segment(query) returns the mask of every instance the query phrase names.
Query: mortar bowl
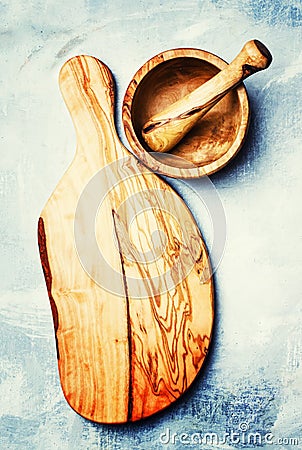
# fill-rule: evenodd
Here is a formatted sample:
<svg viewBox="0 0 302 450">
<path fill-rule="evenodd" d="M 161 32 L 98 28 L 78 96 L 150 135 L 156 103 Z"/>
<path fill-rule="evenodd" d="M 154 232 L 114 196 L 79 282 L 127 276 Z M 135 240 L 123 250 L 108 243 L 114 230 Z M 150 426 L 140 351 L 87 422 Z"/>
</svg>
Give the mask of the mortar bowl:
<svg viewBox="0 0 302 450">
<path fill-rule="evenodd" d="M 136 72 L 127 89 L 124 97 L 122 111 L 122 118 L 126 136 L 134 154 L 149 168 L 159 174 L 175 178 L 194 178 L 211 174 L 222 168 L 235 156 L 242 146 L 247 133 L 249 121 L 249 103 L 246 90 L 243 84 L 235 88 L 223 97 L 191 130 L 173 149 L 166 153 L 153 152 L 147 145 L 142 136 L 143 125 L 154 115 L 200 86 L 227 66 L 226 62 L 214 54 L 203 50 L 191 48 L 180 48 L 165 51 L 155 56 L 148 61 Z"/>
</svg>

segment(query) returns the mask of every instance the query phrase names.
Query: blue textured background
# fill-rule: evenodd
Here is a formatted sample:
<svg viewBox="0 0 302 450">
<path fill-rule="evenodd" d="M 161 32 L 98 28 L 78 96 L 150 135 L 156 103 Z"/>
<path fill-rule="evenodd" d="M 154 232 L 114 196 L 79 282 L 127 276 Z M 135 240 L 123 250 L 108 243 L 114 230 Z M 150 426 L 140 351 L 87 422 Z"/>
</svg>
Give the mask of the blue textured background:
<svg viewBox="0 0 302 450">
<path fill-rule="evenodd" d="M 145 1 L 107 0 L 39 1 L 4 0 L 0 3 L 1 19 L 1 103 L 0 238 L 1 258 L 0 307 L 0 447 L 4 449 L 166 449 L 200 448 L 180 442 L 180 434 L 215 432 L 222 438 L 225 432 L 242 430 L 245 425 L 251 432 L 258 431 L 262 436 L 270 432 L 274 435 L 275 445 L 262 443 L 262 448 L 302 448 L 301 406 L 302 396 L 301 268 L 302 264 L 301 228 L 302 154 L 301 130 L 302 52 L 302 5 L 300 0 L 233 0 Z M 95 55 L 110 67 L 117 81 L 118 109 L 117 121 L 121 137 L 127 146 L 121 127 L 120 105 L 126 86 L 137 69 L 148 59 L 160 51 L 175 47 L 196 47 L 208 50 L 229 61 L 237 54 L 244 42 L 253 37 L 262 40 L 272 51 L 274 60 L 270 69 L 249 79 L 246 83 L 251 102 L 252 118 L 248 139 L 240 153 L 228 167 L 211 177 L 221 197 L 227 220 L 227 241 L 223 259 L 216 274 L 216 322 L 211 351 L 201 375 L 187 395 L 166 411 L 143 422 L 125 426 L 104 426 L 91 423 L 76 415 L 65 402 L 59 383 L 52 319 L 37 249 L 36 230 L 39 214 L 50 194 L 72 159 L 75 147 L 75 138 L 70 119 L 58 89 L 57 78 L 60 67 L 71 56 L 84 53 Z M 172 183 L 189 204 L 202 228 L 204 219 L 200 203 L 188 185 L 203 195 L 200 179 L 186 183 L 179 181 Z M 242 435 L 240 443 L 202 445 L 202 449 L 252 447 L 246 444 Z M 175 443 L 162 444 L 159 436 L 167 430 L 178 433 Z M 289 438 L 300 439 L 299 447 L 288 443 Z M 207 243 L 211 241 L 211 231 L 204 230 Z"/>
</svg>

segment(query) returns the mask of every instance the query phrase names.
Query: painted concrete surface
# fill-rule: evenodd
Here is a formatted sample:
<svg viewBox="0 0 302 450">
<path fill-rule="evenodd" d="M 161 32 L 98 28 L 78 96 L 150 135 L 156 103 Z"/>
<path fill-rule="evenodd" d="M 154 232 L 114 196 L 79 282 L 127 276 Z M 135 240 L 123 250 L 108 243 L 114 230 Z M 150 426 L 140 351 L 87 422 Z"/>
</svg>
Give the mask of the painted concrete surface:
<svg viewBox="0 0 302 450">
<path fill-rule="evenodd" d="M 302 3 L 297 0 L 249 0 L 129 1 L 75 0 L 71 2 L 5 0 L 0 3 L 1 19 L 1 93 L 0 245 L 1 249 L 0 314 L 0 449 L 67 449 L 168 449 L 199 448 L 198 439 L 206 433 L 215 433 L 211 443 L 203 443 L 202 449 L 268 448 L 302 448 L 302 387 L 301 274 L 302 256 L 301 211 L 302 29 Z M 117 122 L 122 141 L 127 145 L 121 126 L 120 106 L 126 86 L 137 69 L 148 59 L 160 51 L 175 47 L 197 47 L 212 51 L 230 62 L 244 42 L 252 38 L 259 38 L 271 49 L 274 59 L 271 68 L 246 82 L 252 109 L 250 132 L 244 148 L 231 164 L 211 178 L 221 198 L 227 221 L 227 239 L 223 257 L 215 274 L 216 292 L 216 324 L 210 354 L 201 375 L 187 395 L 166 411 L 143 422 L 124 426 L 104 426 L 91 423 L 76 415 L 65 402 L 59 382 L 51 314 L 37 249 L 36 230 L 39 214 L 51 192 L 71 161 L 75 147 L 75 138 L 70 119 L 58 89 L 57 78 L 60 67 L 71 56 L 84 53 L 97 56 L 111 68 L 116 80 L 118 97 Z M 201 179 L 188 182 L 172 181 L 175 187 L 188 203 L 203 231 L 209 247 L 215 237 L 202 200 L 205 193 Z M 248 444 L 248 433 L 259 433 L 256 444 Z"/>
</svg>

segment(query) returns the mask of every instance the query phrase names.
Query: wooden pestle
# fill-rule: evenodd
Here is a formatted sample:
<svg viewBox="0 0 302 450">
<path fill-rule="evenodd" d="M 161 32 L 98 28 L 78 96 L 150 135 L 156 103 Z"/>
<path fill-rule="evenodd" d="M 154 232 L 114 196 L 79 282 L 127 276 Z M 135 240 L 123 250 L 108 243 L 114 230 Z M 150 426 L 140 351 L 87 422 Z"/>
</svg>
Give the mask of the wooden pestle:
<svg viewBox="0 0 302 450">
<path fill-rule="evenodd" d="M 152 151 L 165 152 L 171 149 L 189 132 L 199 119 L 205 115 L 226 94 L 245 79 L 254 73 L 267 68 L 270 64 L 272 60 L 272 56 L 268 49 L 259 40 L 252 40 L 247 42 L 234 60 L 223 70 L 189 94 L 169 106 L 163 111 L 152 116 L 144 125 L 142 131 L 142 136 Z"/>
</svg>

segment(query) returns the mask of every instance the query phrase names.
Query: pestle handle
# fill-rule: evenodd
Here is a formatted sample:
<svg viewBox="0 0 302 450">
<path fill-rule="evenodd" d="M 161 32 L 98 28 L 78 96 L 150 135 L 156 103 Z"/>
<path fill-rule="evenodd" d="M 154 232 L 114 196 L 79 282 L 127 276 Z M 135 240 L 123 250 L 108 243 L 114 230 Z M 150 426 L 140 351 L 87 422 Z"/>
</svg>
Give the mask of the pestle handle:
<svg viewBox="0 0 302 450">
<path fill-rule="evenodd" d="M 245 79 L 254 73 L 267 68 L 270 64 L 272 60 L 272 56 L 268 49 L 259 40 L 251 40 L 246 43 L 240 52 L 236 57 L 227 67 L 205 83 L 181 99 L 171 105 L 161 112 L 151 117 L 144 125 L 142 131 L 142 136 L 152 151 L 163 152 L 169 151 L 172 148 L 189 132 L 199 119 L 203 116 L 226 94 Z"/>
</svg>

